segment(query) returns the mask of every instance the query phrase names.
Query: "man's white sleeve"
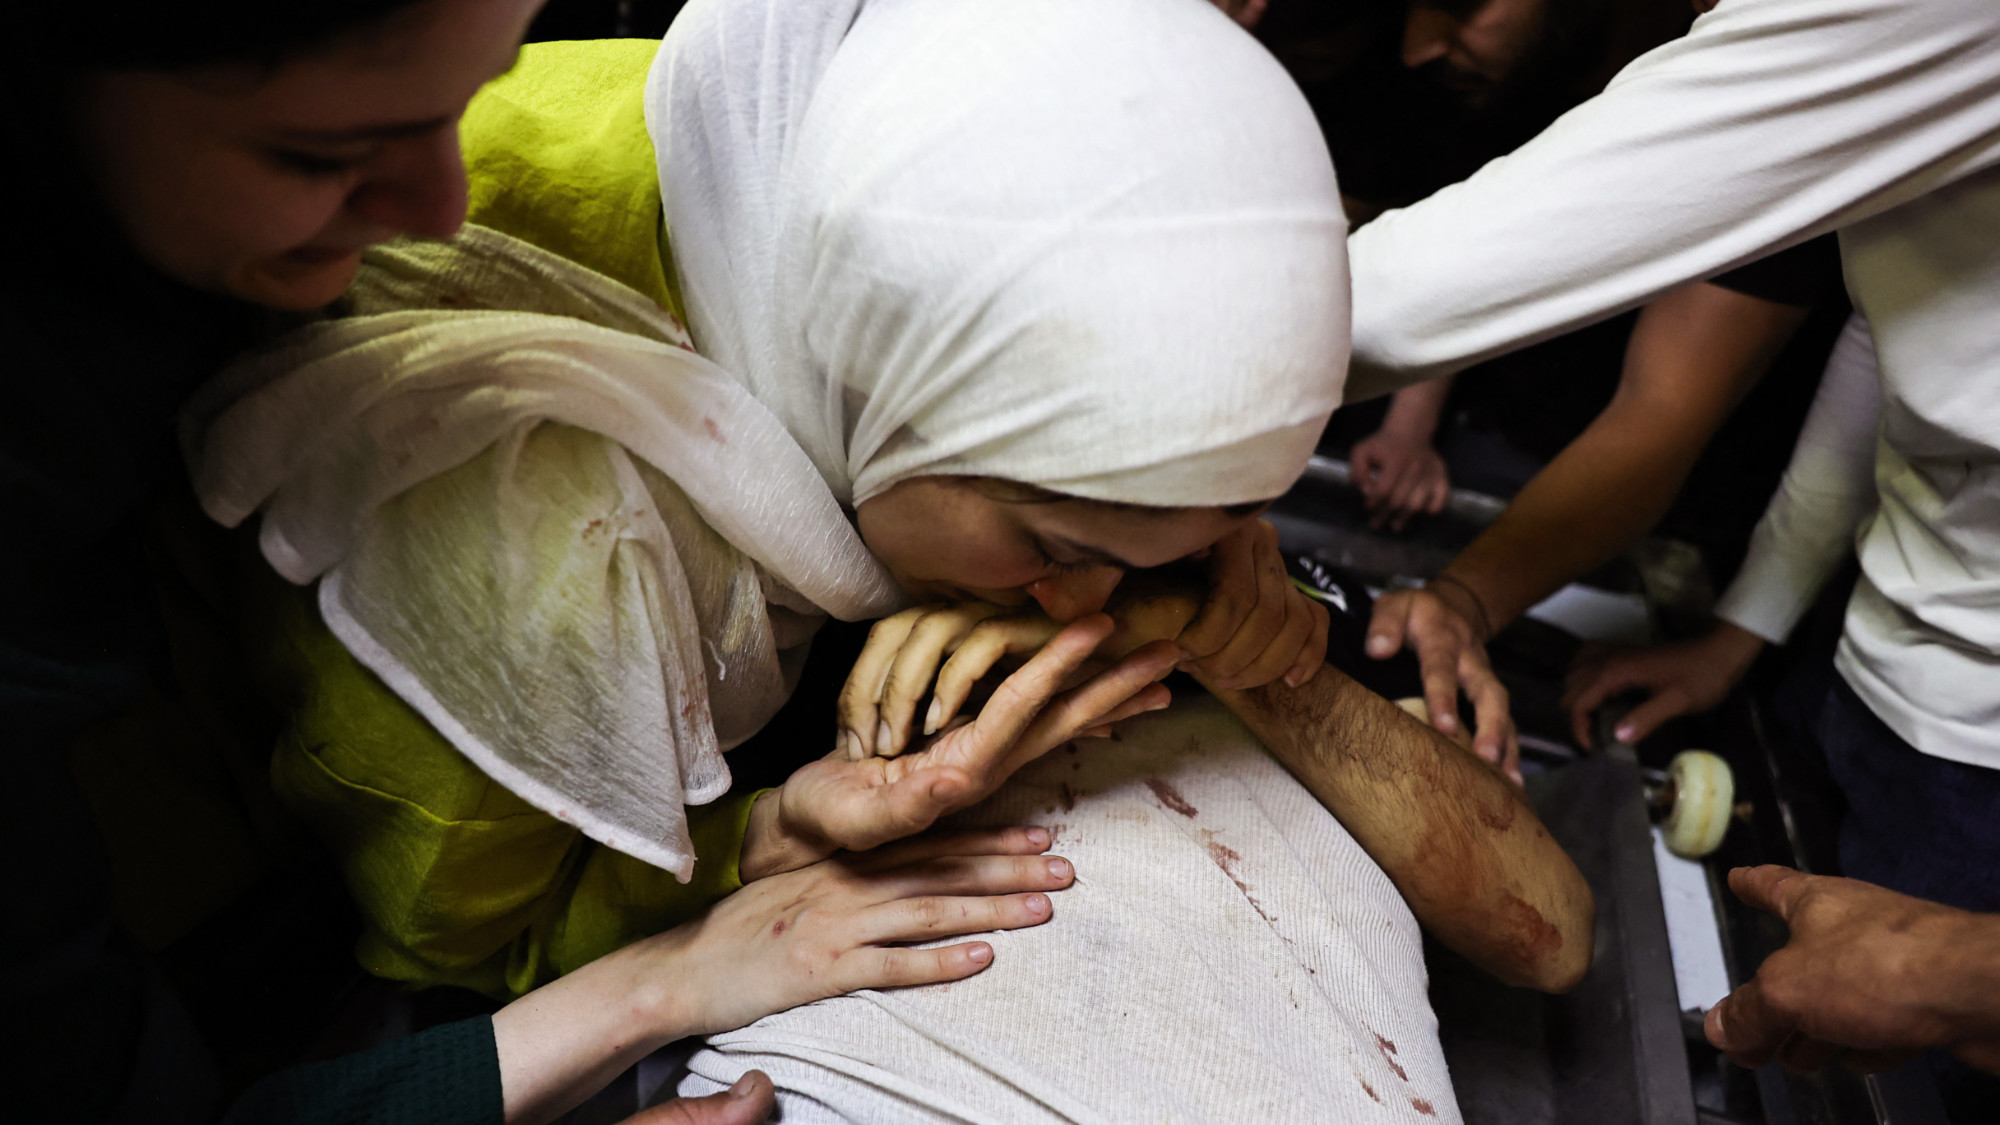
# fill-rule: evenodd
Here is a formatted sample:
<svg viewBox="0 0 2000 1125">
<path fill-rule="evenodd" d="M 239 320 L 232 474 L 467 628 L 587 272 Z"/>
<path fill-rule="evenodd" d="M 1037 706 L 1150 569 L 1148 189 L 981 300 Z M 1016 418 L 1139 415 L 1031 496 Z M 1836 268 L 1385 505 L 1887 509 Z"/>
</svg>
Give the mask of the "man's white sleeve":
<svg viewBox="0 0 2000 1125">
<path fill-rule="evenodd" d="M 1635 60 L 1597 97 L 1569 112 L 1527 145 L 1414 206 L 1385 214 L 1352 235 L 1354 363 L 1346 397 L 1353 402 L 1452 371 L 1627 310 L 1690 281 L 1714 276 L 1787 246 L 1895 207 L 2000 160 L 2000 4 L 1992 0 L 1725 0 L 1686 35 Z"/>
<path fill-rule="evenodd" d="M 1877 504 L 1873 476 L 1881 400 L 1873 343 L 1866 323 L 1858 313 L 1851 318 L 1833 350 L 1785 475 L 1751 538 L 1744 565 L 1716 607 L 1717 616 L 1773 643 L 1782 643 L 1829 576 L 1852 549 L 1856 529 Z"/>
</svg>

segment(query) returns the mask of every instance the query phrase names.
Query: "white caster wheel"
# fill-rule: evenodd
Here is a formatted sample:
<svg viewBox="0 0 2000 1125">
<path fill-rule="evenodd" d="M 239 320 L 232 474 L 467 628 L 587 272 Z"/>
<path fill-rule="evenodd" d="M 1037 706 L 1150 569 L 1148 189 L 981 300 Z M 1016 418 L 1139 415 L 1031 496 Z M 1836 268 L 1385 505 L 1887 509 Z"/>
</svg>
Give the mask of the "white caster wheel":
<svg viewBox="0 0 2000 1125">
<path fill-rule="evenodd" d="M 1429 726 L 1428 707 L 1426 700 L 1420 696 L 1402 698 L 1394 701 L 1396 706 L 1425 724 Z"/>
<path fill-rule="evenodd" d="M 1671 804 L 1662 825 L 1665 846 L 1674 854 L 1689 859 L 1699 859 L 1713 852 L 1720 844 L 1728 828 L 1734 809 L 1734 785 L 1732 772 L 1727 762 L 1716 754 L 1701 750 L 1689 750 L 1676 755 L 1668 768 L 1668 790 L 1671 794 Z"/>
</svg>

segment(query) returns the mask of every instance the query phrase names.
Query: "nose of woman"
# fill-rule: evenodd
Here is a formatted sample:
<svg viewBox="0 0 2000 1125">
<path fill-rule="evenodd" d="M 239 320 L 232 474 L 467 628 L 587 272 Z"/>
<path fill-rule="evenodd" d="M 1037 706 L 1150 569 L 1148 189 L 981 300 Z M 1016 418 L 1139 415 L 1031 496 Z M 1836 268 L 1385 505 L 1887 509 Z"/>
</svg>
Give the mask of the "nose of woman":
<svg viewBox="0 0 2000 1125">
<path fill-rule="evenodd" d="M 456 127 L 442 127 L 433 131 L 396 141 L 365 180 L 356 187 L 348 202 L 351 211 L 371 224 L 417 238 L 444 239 L 456 232 L 467 216 L 468 190 Z"/>
<path fill-rule="evenodd" d="M 1120 567 L 1096 565 L 1085 568 L 1068 569 L 1058 574 L 1029 583 L 1022 589 L 1037 602 L 1051 619 L 1064 624 L 1103 610 L 1111 594 L 1125 573 Z"/>
</svg>

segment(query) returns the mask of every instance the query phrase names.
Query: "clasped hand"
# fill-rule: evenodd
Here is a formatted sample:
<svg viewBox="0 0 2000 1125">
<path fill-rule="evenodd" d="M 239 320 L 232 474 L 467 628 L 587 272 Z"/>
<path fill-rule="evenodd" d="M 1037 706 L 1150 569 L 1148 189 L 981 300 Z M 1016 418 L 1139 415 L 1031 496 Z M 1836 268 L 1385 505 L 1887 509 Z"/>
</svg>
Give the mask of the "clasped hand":
<svg viewBox="0 0 2000 1125">
<path fill-rule="evenodd" d="M 919 607 L 878 622 L 840 697 L 840 737 L 832 754 L 801 769 L 754 806 L 739 866 L 746 881 L 803 866 L 841 849 L 863 850 L 925 830 L 939 818 L 985 798 L 1022 766 L 1076 737 L 1105 733 L 1122 719 L 1167 706 L 1171 696 L 1158 681 L 1180 666 L 1221 687 L 1253 687 L 1281 678 L 1294 686 L 1310 679 L 1323 664 L 1328 626 L 1326 608 L 1297 592 L 1286 575 L 1273 528 L 1256 520 L 1219 541 L 1207 554 L 1208 590 L 1199 598 L 1153 571 L 1123 576 L 1118 596 L 1120 620 L 1096 613 L 1061 627 L 1044 616 L 982 603 Z M 1003 658 L 1032 653 L 969 721 L 959 717 L 976 684 Z M 932 699 L 918 735 L 915 710 L 928 691 Z"/>
<path fill-rule="evenodd" d="M 933 727 L 936 736 L 902 756 L 855 758 L 846 739 L 828 756 L 798 769 L 779 789 L 764 794 L 753 808 L 739 868 L 746 882 L 801 867 L 840 850 L 863 851 L 925 830 L 940 817 L 984 799 L 1022 766 L 1083 733 L 1168 703 L 1167 690 L 1156 683 L 1172 670 L 1181 653 L 1170 642 L 1143 646 L 1103 671 L 1074 683 L 1076 675 L 1115 628 L 1110 618 L 1099 613 L 1056 632 L 1026 664 L 1009 676 L 972 721 L 946 726 L 948 718 Z M 890 666 L 902 646 L 883 639 L 908 632 L 901 616 L 879 623 L 848 687 L 876 675 L 873 669 Z"/>
</svg>

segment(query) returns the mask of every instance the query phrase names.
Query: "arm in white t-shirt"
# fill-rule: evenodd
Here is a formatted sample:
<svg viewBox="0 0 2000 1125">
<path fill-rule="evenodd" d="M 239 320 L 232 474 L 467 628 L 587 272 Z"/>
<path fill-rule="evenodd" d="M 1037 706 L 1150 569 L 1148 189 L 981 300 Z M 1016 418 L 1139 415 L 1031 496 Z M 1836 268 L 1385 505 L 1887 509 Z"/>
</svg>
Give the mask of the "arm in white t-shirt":
<svg viewBox="0 0 2000 1125">
<path fill-rule="evenodd" d="M 1873 216 L 2000 161 L 2000 5 L 1990 0 L 1724 0 L 1686 35 L 1635 60 L 1599 95 L 1568 113 L 1527 145 L 1414 206 L 1385 214 L 1351 235 L 1354 359 L 1346 396 L 1352 402 L 1447 373 L 1637 306 L 1692 280 L 1707 278 L 1818 234 Z"/>
<path fill-rule="evenodd" d="M 1882 396 L 1868 324 L 1855 313 L 1835 345 L 1786 472 L 1752 536 L 1744 565 L 1716 607 L 1716 615 L 1771 643 L 1782 643 L 1829 577 L 1853 548 L 1855 531 L 1877 506 L 1873 470 Z"/>
</svg>

